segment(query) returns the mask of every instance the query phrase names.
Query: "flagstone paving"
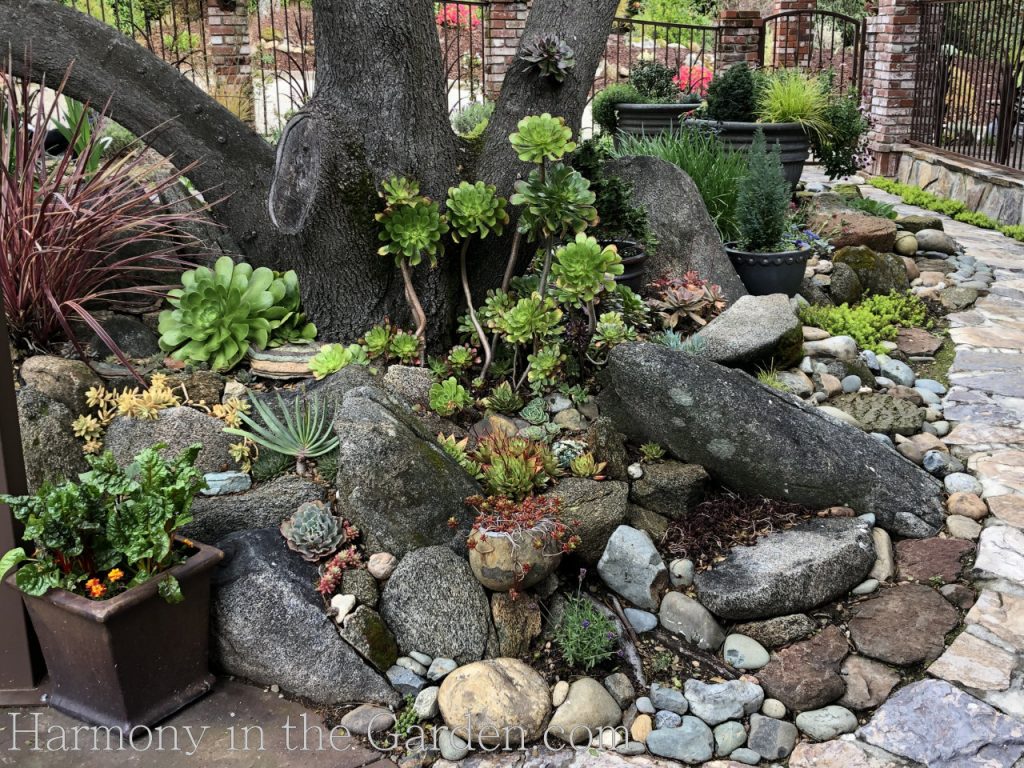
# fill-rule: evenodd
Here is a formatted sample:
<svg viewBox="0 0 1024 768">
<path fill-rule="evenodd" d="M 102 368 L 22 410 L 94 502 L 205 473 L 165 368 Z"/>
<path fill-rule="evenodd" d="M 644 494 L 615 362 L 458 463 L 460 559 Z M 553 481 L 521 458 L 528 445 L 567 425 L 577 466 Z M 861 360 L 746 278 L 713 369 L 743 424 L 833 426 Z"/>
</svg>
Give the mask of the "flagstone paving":
<svg viewBox="0 0 1024 768">
<path fill-rule="evenodd" d="M 965 629 L 927 669 L 929 678 L 901 690 L 875 713 L 870 722 L 858 731 L 858 739 L 900 756 L 932 766 L 1017 766 L 1024 751 L 1024 550 L 1024 245 L 1001 235 L 943 218 L 944 228 L 979 262 L 992 266 L 995 278 L 990 294 L 979 299 L 971 309 L 947 316 L 956 351 L 949 375 L 950 388 L 944 400 L 945 416 L 956 424 L 944 441 L 981 483 L 990 514 L 985 518 L 971 575 L 980 596 L 965 618 Z M 902 215 L 925 212 L 866 185 L 864 195 L 893 204 Z"/>
</svg>

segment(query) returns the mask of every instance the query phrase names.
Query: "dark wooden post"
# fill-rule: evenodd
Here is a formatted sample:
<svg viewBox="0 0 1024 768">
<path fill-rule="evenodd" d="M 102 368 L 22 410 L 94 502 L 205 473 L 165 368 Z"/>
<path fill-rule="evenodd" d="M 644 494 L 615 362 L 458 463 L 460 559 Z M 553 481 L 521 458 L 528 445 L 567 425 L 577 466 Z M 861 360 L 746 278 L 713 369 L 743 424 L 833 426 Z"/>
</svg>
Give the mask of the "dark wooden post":
<svg viewBox="0 0 1024 768">
<path fill-rule="evenodd" d="M 39 685 L 43 675 L 43 663 L 19 593 L 6 585 L 0 585 L 0 705 L 7 706 L 36 704 L 40 702 L 41 692 Z M 2 297 L 0 295 L 0 492 L 21 495 L 27 493 L 27 487 L 14 386 L 14 374 Z M 0 505 L 0 555 L 19 543 L 14 521 L 7 505 Z"/>
</svg>

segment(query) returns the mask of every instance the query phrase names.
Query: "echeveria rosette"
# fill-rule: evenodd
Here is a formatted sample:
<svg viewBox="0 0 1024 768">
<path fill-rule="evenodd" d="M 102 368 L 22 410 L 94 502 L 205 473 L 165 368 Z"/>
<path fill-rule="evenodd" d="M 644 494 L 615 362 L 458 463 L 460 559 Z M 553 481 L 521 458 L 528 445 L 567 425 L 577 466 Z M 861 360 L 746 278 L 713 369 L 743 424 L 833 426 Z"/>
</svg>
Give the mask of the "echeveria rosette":
<svg viewBox="0 0 1024 768">
<path fill-rule="evenodd" d="M 446 214 L 452 237 L 457 242 L 477 234 L 482 240 L 492 233 L 499 236 L 510 219 L 506 210 L 507 200 L 497 194 L 495 186 L 479 181 L 473 184 L 463 181 L 457 186 L 449 189 L 446 204 Z"/>
<path fill-rule="evenodd" d="M 321 502 L 308 502 L 302 504 L 293 515 L 281 523 L 280 530 L 286 541 L 288 547 L 301 555 L 304 560 L 316 562 L 333 554 L 346 539 L 346 531 L 342 520 L 336 516 Z"/>
<path fill-rule="evenodd" d="M 636 340 L 637 336 L 636 330 L 627 324 L 619 312 L 608 312 L 600 315 L 597 322 L 592 346 L 600 350 L 608 350 L 624 342 Z"/>
<path fill-rule="evenodd" d="M 309 367 L 313 374 L 315 379 L 320 380 L 352 364 L 363 365 L 369 365 L 369 360 L 365 349 L 359 344 L 344 345 L 335 343 L 323 346 L 308 362 Z"/>
<path fill-rule="evenodd" d="M 551 297 L 542 298 L 538 293 L 518 300 L 512 307 L 502 310 L 498 317 L 491 323 L 492 327 L 500 331 L 511 344 L 527 343 L 535 339 L 545 339 L 554 333 L 562 318 L 562 311 Z"/>
<path fill-rule="evenodd" d="M 215 262 L 214 268 L 200 267 L 182 274 L 182 288 L 168 291 L 168 301 L 174 309 L 162 311 L 159 318 L 160 348 L 174 359 L 189 362 L 207 362 L 214 371 L 229 371 L 244 357 L 251 345 L 263 350 L 267 346 L 274 325 L 267 315 L 275 305 L 281 289 L 272 290 L 276 280 L 273 271 L 263 267 L 256 269 L 245 263 L 236 264 L 226 255 Z"/>
<path fill-rule="evenodd" d="M 275 297 L 275 305 L 266 315 L 271 321 L 272 330 L 268 346 L 275 347 L 285 344 L 307 344 L 316 338 L 317 329 L 300 310 L 301 301 L 298 278 L 294 269 L 286 272 L 274 272 L 275 280 L 270 289 Z"/>
<path fill-rule="evenodd" d="M 595 207 L 596 195 L 590 188 L 590 182 L 579 173 L 571 168 L 559 163 L 554 165 L 543 174 L 538 170 L 531 171 L 527 179 L 516 182 L 516 191 L 509 200 L 515 205 L 524 206 L 519 223 L 519 230 L 533 238 L 538 234 L 550 236 L 565 232 L 578 233 L 598 222 L 598 214 Z"/>
<path fill-rule="evenodd" d="M 383 227 L 378 238 L 386 243 L 377 251 L 381 255 L 392 255 L 398 267 L 404 259 L 411 266 L 417 266 L 426 255 L 432 266 L 436 265 L 437 257 L 443 250 L 442 238 L 448 231 L 447 223 L 441 214 L 437 203 L 423 199 L 417 205 L 402 205 L 388 209 L 375 216 Z"/>
<path fill-rule="evenodd" d="M 518 130 L 510 135 L 509 139 L 521 161 L 540 165 L 547 161 L 558 161 L 565 155 L 574 151 L 577 145 L 572 140 L 572 132 L 562 117 L 554 117 L 548 113 L 524 117 L 517 125 Z"/>
<path fill-rule="evenodd" d="M 560 300 L 580 307 L 592 301 L 601 291 L 615 291 L 615 276 L 623 274 L 622 259 L 614 245 L 602 247 L 595 238 L 579 233 L 575 240 L 556 250 L 551 270 Z"/>
<path fill-rule="evenodd" d="M 576 63 L 574 50 L 557 35 L 542 35 L 524 44 L 520 57 L 538 71 L 542 77 L 549 77 L 560 83 L 564 81 L 566 74 L 574 68 Z"/>
</svg>

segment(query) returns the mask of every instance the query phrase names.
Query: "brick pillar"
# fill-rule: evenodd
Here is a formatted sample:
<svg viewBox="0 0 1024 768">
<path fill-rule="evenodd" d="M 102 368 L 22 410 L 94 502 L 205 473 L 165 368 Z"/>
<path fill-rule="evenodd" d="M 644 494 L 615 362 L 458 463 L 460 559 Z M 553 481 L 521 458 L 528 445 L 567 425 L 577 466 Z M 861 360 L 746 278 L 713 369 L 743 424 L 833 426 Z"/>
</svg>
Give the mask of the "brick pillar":
<svg viewBox="0 0 1024 768">
<path fill-rule="evenodd" d="M 207 33 L 209 41 L 210 66 L 213 73 L 212 84 L 215 98 L 225 107 L 247 122 L 254 123 L 254 110 L 248 8 L 248 0 L 207 0 Z"/>
<path fill-rule="evenodd" d="M 529 13 L 530 0 L 492 0 L 489 7 L 489 21 L 486 28 L 486 37 L 484 47 L 484 66 L 487 98 L 493 100 L 498 96 L 506 73 L 514 61 L 527 20 Z"/>
<path fill-rule="evenodd" d="M 871 71 L 865 73 L 867 106 L 873 123 L 869 136 L 869 146 L 873 154 L 872 173 L 891 176 L 895 175 L 899 162 L 901 144 L 909 134 L 913 114 L 915 80 L 920 39 L 920 7 L 916 0 L 879 0 L 878 14 L 867 21 L 867 42 L 866 59 L 871 65 Z"/>
<path fill-rule="evenodd" d="M 760 62 L 760 34 L 762 25 L 759 10 L 722 10 L 719 15 L 716 26 L 719 30 L 717 42 L 715 65 L 716 71 L 724 71 L 736 63 L 745 62 L 755 68 Z"/>
<path fill-rule="evenodd" d="M 784 17 L 774 20 L 772 28 L 774 38 L 773 67 L 778 68 L 806 66 L 810 63 L 813 47 L 813 16 L 809 14 L 798 14 Z M 771 14 L 773 15 L 790 11 L 804 11 L 817 9 L 817 0 L 773 0 Z"/>
</svg>

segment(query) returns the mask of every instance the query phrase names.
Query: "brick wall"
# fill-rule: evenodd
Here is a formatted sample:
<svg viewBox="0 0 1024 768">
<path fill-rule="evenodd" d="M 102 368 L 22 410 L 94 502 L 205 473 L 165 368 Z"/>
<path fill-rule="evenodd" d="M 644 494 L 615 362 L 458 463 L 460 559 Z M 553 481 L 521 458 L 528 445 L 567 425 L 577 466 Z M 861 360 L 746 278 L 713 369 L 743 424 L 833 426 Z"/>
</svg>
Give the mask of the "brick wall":
<svg viewBox="0 0 1024 768">
<path fill-rule="evenodd" d="M 214 77 L 215 95 L 224 106 L 248 122 L 253 122 L 253 107 L 251 53 L 249 29 L 248 4 L 246 0 L 207 0 L 207 30 L 210 64 Z"/>
<path fill-rule="evenodd" d="M 811 55 L 813 47 L 813 17 L 810 13 L 778 18 L 771 27 L 775 37 L 774 44 L 775 67 L 787 67 L 804 66 L 811 61 Z M 770 15 L 792 11 L 814 10 L 817 6 L 817 0 L 773 0 Z"/>
<path fill-rule="evenodd" d="M 488 13 L 489 19 L 486 35 L 484 56 L 485 66 L 486 94 L 489 99 L 496 99 L 506 74 L 515 58 L 523 31 L 525 30 L 530 4 L 529 0 L 492 0 Z"/>
<path fill-rule="evenodd" d="M 716 22 L 720 30 L 718 37 L 715 62 L 715 71 L 722 71 L 739 62 L 745 62 L 752 66 L 756 66 L 759 60 L 760 32 L 762 24 L 760 14 L 758 10 L 722 10 Z"/>
<path fill-rule="evenodd" d="M 867 47 L 865 57 L 870 67 L 865 73 L 865 99 L 873 124 L 869 137 L 869 145 L 874 155 L 872 172 L 885 175 L 896 175 L 900 154 L 899 148 L 909 133 L 913 113 L 914 89 L 920 32 L 920 10 L 916 0 L 879 0 L 878 14 L 867 21 Z"/>
</svg>

